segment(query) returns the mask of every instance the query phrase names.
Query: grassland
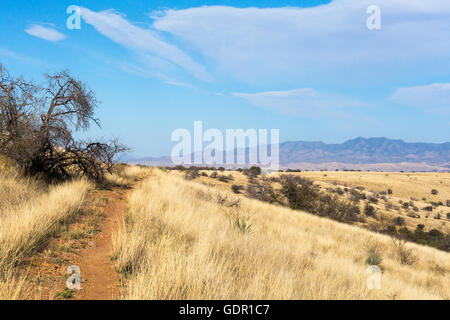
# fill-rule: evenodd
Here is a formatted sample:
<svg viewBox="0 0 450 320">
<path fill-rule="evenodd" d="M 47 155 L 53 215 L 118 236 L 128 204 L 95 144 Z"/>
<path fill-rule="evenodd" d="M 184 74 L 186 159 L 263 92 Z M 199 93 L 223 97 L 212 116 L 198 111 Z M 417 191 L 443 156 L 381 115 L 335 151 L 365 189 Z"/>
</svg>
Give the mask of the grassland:
<svg viewBox="0 0 450 320">
<path fill-rule="evenodd" d="M 42 249 L 46 244 L 61 228 L 65 224 L 69 223 L 74 216 L 78 214 L 81 209 L 88 191 L 93 186 L 85 180 L 78 180 L 55 186 L 48 186 L 30 178 L 23 178 L 18 170 L 13 166 L 3 164 L 0 169 L 0 257 L 0 299 L 13 299 L 36 298 L 30 295 L 32 291 L 24 280 L 18 279 L 16 266 L 22 259 Z"/>
<path fill-rule="evenodd" d="M 0 162 L 0 300 L 7 299 L 42 299 L 41 290 L 51 291 L 55 288 L 43 288 L 42 275 L 38 274 L 35 281 L 30 281 L 29 273 L 24 263 L 25 259 L 38 258 L 49 267 L 51 263 L 40 258 L 48 253 L 52 256 L 52 260 L 63 261 L 64 256 L 63 249 L 73 250 L 73 240 L 97 232 L 99 220 L 99 215 L 92 215 L 89 220 L 91 226 L 80 228 L 78 220 L 87 213 L 89 203 L 88 194 L 104 188 L 128 188 L 146 175 L 149 169 L 140 167 L 118 166 L 113 173 L 107 174 L 103 183 L 97 185 L 84 179 L 77 179 L 64 183 L 52 185 L 36 178 L 24 177 L 14 163 L 2 158 Z M 52 245 L 51 241 L 63 234 L 67 235 L 59 240 L 57 245 Z M 55 292 L 48 292 L 48 297 L 55 296 Z M 65 284 L 63 274 L 60 281 L 61 285 Z M 100 199 L 108 203 L 110 199 Z M 63 265 L 63 272 L 68 265 Z M 99 205 L 94 202 L 91 207 Z M 38 268 L 40 272 L 46 268 Z M 96 214 L 99 208 L 95 208 Z"/>
<path fill-rule="evenodd" d="M 450 253 L 407 242 L 403 247 L 395 245 L 391 237 L 302 212 L 248 198 L 243 195 L 236 195 L 226 189 L 229 184 L 202 176 L 192 181 L 185 181 L 178 172 L 165 173 L 156 169 L 150 179 L 140 185 L 131 195 L 126 223 L 115 237 L 113 258 L 117 259 L 117 270 L 128 277 L 126 288 L 122 294 L 121 299 L 446 299 L 450 298 Z M 382 270 L 381 289 L 369 290 L 366 283 L 368 277 L 367 266 L 376 263 Z M 407 253 L 411 259 L 407 262 L 401 259 Z"/>
<path fill-rule="evenodd" d="M 351 202 L 352 189 L 366 195 L 365 199 L 355 203 L 363 209 L 369 201 L 375 208 L 377 214 L 349 224 L 335 221 L 299 210 L 292 210 L 283 202 L 273 204 L 252 198 L 250 187 L 268 182 L 275 191 L 279 190 L 280 172 L 266 176 L 251 177 L 235 171 L 216 172 L 202 171 L 192 177 L 187 172 L 150 169 L 145 167 L 120 165 L 99 184 L 80 179 L 52 186 L 33 178 L 25 178 L 12 164 L 2 161 L 0 167 L 0 299 L 58 299 L 58 294 L 53 288 L 44 288 L 51 293 L 41 296 L 35 282 L 30 280 L 25 265 L 29 262 L 43 262 L 64 272 L 55 279 L 60 291 L 65 284 L 64 271 L 71 258 L 84 264 L 83 270 L 89 270 L 90 259 L 97 254 L 93 248 L 87 256 L 81 251 L 88 241 L 95 241 L 95 232 L 100 232 L 113 200 L 104 197 L 113 194 L 124 199 L 122 203 L 125 218 L 122 226 L 109 223 L 112 230 L 112 252 L 103 252 L 105 257 L 122 277 L 123 288 L 117 293 L 119 299 L 450 299 L 450 253 L 427 246 L 395 240 L 392 236 L 375 231 L 389 225 L 394 218 L 401 216 L 406 220 L 400 228 L 414 229 L 417 224 L 424 224 L 424 231 L 436 229 L 447 233 L 449 220 L 445 216 L 450 174 L 422 173 L 314 172 L 291 173 L 312 180 L 320 192 L 336 195 L 340 200 Z M 380 289 L 367 288 L 369 265 L 377 265 L 382 272 Z M 89 297 L 100 298 L 110 290 L 91 288 Z M 413 212 L 410 202 L 419 208 L 420 218 L 408 216 Z M 97 273 L 89 272 L 90 283 L 95 283 Z M 75 298 L 83 298 L 83 291 L 73 294 Z M 426 206 L 433 206 L 432 212 L 421 210 Z M 434 215 L 442 210 L 442 217 L 435 220 Z M 242 186 L 236 194 L 233 185 Z M 438 194 L 431 195 L 432 188 L 438 190 Z M 85 214 L 92 209 L 99 214 Z M 370 198 L 378 198 L 377 203 L 370 202 Z M 126 209 L 125 194 L 129 196 Z"/>
</svg>

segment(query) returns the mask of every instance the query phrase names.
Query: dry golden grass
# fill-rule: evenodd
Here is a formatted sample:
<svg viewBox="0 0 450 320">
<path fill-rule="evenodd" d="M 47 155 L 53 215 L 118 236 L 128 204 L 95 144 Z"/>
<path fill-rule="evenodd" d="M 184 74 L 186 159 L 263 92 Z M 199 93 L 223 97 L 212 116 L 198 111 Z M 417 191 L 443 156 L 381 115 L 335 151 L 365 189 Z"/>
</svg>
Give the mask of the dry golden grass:
<svg viewBox="0 0 450 320">
<path fill-rule="evenodd" d="M 244 198 L 236 205 L 236 196 L 226 191 L 222 191 L 194 182 L 185 181 L 174 174 L 168 174 L 155 170 L 151 178 L 140 186 L 129 198 L 129 212 L 126 225 L 115 237 L 114 253 L 119 271 L 132 274 L 121 299 L 128 299 L 433 299 L 450 298 L 450 254 L 430 248 L 408 243 L 405 247 L 419 260 L 412 265 L 402 264 L 397 249 L 389 237 L 308 214 Z M 383 272 L 380 290 L 368 290 L 366 283 L 368 277 L 366 261 L 371 250 L 377 251 L 382 259 L 381 265 Z"/>
<path fill-rule="evenodd" d="M 290 173 L 308 178 L 316 182 L 324 188 L 348 187 L 349 188 L 361 186 L 365 188 L 368 196 L 372 193 L 386 191 L 390 188 L 394 193 L 391 195 L 386 195 L 388 202 L 397 207 L 387 211 L 385 207 L 385 202 L 381 201 L 377 204 L 372 204 L 377 210 L 380 219 L 384 219 L 387 223 L 390 219 L 400 216 L 405 219 L 406 225 L 409 229 L 414 230 L 418 224 L 425 224 L 425 230 L 437 229 L 446 233 L 450 233 L 450 224 L 446 214 L 450 212 L 450 208 L 446 206 L 446 200 L 450 200 L 450 173 L 442 173 L 432 172 L 428 173 L 374 172 L 313 172 L 308 171 L 299 173 Z M 400 201 L 405 202 L 411 202 L 420 209 L 418 213 L 419 217 L 413 218 L 408 216 L 408 212 L 412 211 L 410 207 L 409 210 L 397 209 L 401 207 Z M 425 207 L 430 205 L 429 201 L 437 202 L 441 201 L 444 204 L 435 208 L 432 213 L 421 210 Z M 431 195 L 432 188 L 438 190 L 438 195 Z M 433 219 L 439 212 L 442 217 L 439 219 Z M 425 202 L 422 198 L 426 198 Z"/>
<path fill-rule="evenodd" d="M 106 183 L 110 185 L 125 187 L 129 187 L 130 186 L 137 181 L 149 175 L 151 171 L 150 167 L 136 166 L 126 166 L 120 165 L 115 172 L 106 174 L 105 177 Z"/>
<path fill-rule="evenodd" d="M 450 200 L 450 173 L 438 172 L 420 173 L 404 172 L 350 172 L 342 171 L 314 172 L 307 171 L 294 174 L 309 178 L 315 181 L 321 181 L 331 183 L 335 181 L 341 185 L 347 185 L 350 187 L 362 186 L 367 189 L 380 192 L 385 191 L 390 187 L 393 191 L 393 196 L 407 200 L 413 197 L 421 200 L 424 196 L 427 200 L 436 201 L 441 201 L 445 203 L 446 200 Z M 435 189 L 439 191 L 439 195 L 431 195 L 431 189 Z"/>
<path fill-rule="evenodd" d="M 29 296 L 31 290 L 26 290 L 27 284 L 17 277 L 16 266 L 22 259 L 42 248 L 61 228 L 64 224 L 70 221 L 72 217 L 79 213 L 84 203 L 88 190 L 93 186 L 85 180 L 79 180 L 48 188 L 43 188 L 38 182 L 21 177 L 19 172 L 12 167 L 0 171 L 1 190 L 6 192 L 2 193 L 0 205 L 0 299 L 13 299 L 36 298 Z"/>
</svg>

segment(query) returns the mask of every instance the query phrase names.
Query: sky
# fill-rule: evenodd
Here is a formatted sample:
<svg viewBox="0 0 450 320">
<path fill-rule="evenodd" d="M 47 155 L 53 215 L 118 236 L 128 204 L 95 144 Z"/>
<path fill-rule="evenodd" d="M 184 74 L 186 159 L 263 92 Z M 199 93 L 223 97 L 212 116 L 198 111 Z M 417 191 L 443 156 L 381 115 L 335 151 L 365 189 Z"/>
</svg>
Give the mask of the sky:
<svg viewBox="0 0 450 320">
<path fill-rule="evenodd" d="M 101 130 L 94 128 L 81 135 L 96 137 L 116 137 L 132 148 L 131 156 L 137 157 L 169 155 L 175 143 L 171 141 L 171 133 L 178 128 L 193 130 L 194 120 L 203 121 L 203 128 L 234 129 L 280 129 L 280 141 L 323 141 L 329 143 L 340 143 L 356 137 L 387 137 L 413 142 L 450 142 L 450 0 L 375 0 L 289 1 L 285 0 L 233 1 L 108 1 L 104 0 L 90 1 L 22 1 L 2 0 L 0 4 L 0 62 L 11 74 L 42 82 L 42 74 L 68 70 L 92 89 L 100 102 L 97 112 L 102 124 Z M 80 7 L 80 28 L 67 28 L 75 22 L 70 6 Z M 374 5 L 379 9 L 379 16 L 367 8 Z"/>
</svg>

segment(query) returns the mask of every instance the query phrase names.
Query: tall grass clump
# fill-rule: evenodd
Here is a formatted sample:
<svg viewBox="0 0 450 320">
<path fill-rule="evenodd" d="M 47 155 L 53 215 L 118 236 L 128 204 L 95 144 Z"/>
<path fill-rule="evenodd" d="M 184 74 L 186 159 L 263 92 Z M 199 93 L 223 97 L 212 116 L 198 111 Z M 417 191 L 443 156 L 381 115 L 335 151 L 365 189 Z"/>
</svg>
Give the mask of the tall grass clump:
<svg viewBox="0 0 450 320">
<path fill-rule="evenodd" d="M 84 180 L 65 183 L 61 185 L 51 187 L 48 192 L 39 196 L 31 201 L 25 202 L 23 206 L 17 206 L 13 209 L 7 209 L 3 211 L 0 220 L 0 272 L 8 269 L 14 266 L 18 261 L 43 247 L 51 237 L 59 231 L 62 225 L 68 222 L 75 215 L 81 211 L 83 205 L 88 191 L 90 187 L 90 183 Z"/>
</svg>

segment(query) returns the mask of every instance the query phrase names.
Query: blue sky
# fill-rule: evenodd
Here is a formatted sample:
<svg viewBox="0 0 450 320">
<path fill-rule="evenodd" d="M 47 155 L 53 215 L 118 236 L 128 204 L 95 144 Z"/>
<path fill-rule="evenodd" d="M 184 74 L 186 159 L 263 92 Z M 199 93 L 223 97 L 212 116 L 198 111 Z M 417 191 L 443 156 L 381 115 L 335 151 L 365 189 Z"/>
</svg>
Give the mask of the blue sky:
<svg viewBox="0 0 450 320">
<path fill-rule="evenodd" d="M 320 140 L 331 143 L 339 143 L 358 136 L 383 136 L 411 141 L 440 142 L 450 141 L 450 2 L 446 0 L 424 0 L 237 1 L 12 1 L 0 1 L 0 61 L 11 73 L 40 81 L 42 73 L 66 69 L 89 85 L 102 103 L 96 112 L 102 121 L 102 130 L 92 129 L 87 135 L 101 137 L 116 136 L 133 148 L 133 156 L 167 156 L 174 144 L 170 139 L 171 133 L 178 128 L 192 129 L 194 120 L 202 120 L 205 128 L 253 128 L 280 129 L 280 140 Z M 71 4 L 81 7 L 81 30 L 70 30 L 66 28 L 67 9 Z M 369 30 L 366 25 L 369 15 L 366 10 L 369 5 L 378 5 L 381 11 L 381 30 Z"/>
</svg>

